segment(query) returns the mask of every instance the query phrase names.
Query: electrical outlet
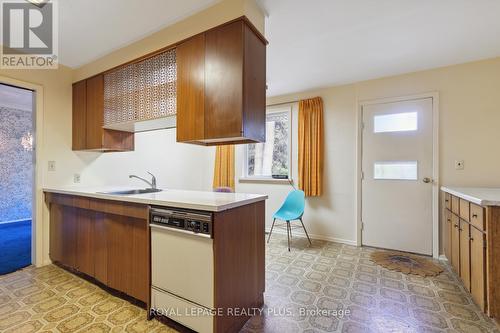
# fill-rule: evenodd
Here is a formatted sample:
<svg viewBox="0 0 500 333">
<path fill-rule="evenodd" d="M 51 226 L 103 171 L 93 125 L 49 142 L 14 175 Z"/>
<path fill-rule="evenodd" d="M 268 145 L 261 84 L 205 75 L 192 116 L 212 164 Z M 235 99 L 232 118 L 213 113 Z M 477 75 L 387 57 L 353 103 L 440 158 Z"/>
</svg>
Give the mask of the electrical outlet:
<svg viewBox="0 0 500 333">
<path fill-rule="evenodd" d="M 455 169 L 458 170 L 463 170 L 464 168 L 464 161 L 462 160 L 456 160 L 455 163 Z"/>
<path fill-rule="evenodd" d="M 48 161 L 48 171 L 52 172 L 56 171 L 56 162 L 54 161 Z"/>
<path fill-rule="evenodd" d="M 74 174 L 74 183 L 80 183 L 81 181 L 81 175 L 79 174 Z"/>
</svg>

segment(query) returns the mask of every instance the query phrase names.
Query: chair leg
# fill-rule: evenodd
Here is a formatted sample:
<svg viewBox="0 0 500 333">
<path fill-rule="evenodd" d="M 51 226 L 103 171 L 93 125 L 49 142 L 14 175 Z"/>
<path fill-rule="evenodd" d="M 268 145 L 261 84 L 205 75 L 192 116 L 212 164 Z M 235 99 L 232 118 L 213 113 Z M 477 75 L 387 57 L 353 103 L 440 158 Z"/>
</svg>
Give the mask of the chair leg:
<svg viewBox="0 0 500 333">
<path fill-rule="evenodd" d="M 306 229 L 304 224 L 302 220 L 302 218 L 299 219 L 302 225 L 307 237 L 310 244 L 311 246 L 312 244 L 312 243 L 309 237 Z"/>
<path fill-rule="evenodd" d="M 269 243 L 270 239 L 274 226 L 276 220 L 274 217 L 272 225 L 268 238 L 267 243 Z"/>
<path fill-rule="evenodd" d="M 287 232 L 288 248 L 289 253 L 290 251 L 290 233 L 291 233 L 289 221 L 286 221 L 287 225 Z"/>
</svg>

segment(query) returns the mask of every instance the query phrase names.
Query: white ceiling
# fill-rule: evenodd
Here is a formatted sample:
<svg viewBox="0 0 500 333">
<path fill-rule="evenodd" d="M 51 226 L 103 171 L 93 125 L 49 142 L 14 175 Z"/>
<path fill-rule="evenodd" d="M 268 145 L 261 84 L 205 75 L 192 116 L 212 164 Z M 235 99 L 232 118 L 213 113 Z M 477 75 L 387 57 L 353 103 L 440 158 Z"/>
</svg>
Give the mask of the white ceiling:
<svg viewBox="0 0 500 333">
<path fill-rule="evenodd" d="M 206 8 L 220 0 L 104 0 L 60 0 L 59 5 L 59 55 L 60 63 L 74 68 L 90 62 L 159 30 Z"/>
<path fill-rule="evenodd" d="M 17 109 L 27 111 L 32 111 L 33 103 L 32 96 L 32 92 L 28 90 L 14 87 L 3 84 L 0 84 L 0 107 L 5 107 Z"/>
<path fill-rule="evenodd" d="M 500 1 L 495 0 L 341 0 L 260 0 L 269 15 L 266 22 L 266 36 L 270 43 L 268 49 L 268 96 L 272 96 L 410 72 L 493 57 L 500 56 Z"/>
</svg>

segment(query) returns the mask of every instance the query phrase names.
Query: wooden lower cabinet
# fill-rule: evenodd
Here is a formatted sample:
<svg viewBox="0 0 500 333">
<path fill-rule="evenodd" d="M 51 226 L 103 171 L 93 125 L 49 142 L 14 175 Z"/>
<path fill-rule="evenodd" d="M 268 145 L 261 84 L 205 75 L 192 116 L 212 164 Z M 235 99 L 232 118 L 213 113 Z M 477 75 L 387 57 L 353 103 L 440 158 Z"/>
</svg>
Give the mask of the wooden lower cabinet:
<svg viewBox="0 0 500 333">
<path fill-rule="evenodd" d="M 496 274 L 495 256 L 488 256 L 499 240 L 494 241 L 495 235 L 486 226 L 488 221 L 487 215 L 493 208 L 489 207 L 485 208 L 458 198 L 448 193 L 445 197 L 442 229 L 443 252 L 450 263 L 453 269 L 463 282 L 464 286 L 471 294 L 474 301 L 481 309 L 492 317 L 499 319 L 500 313 L 497 309 L 496 304 L 500 304 L 500 291 L 496 290 L 498 272 Z M 500 208 L 498 208 L 499 216 L 498 222 L 500 222 Z M 463 217 L 470 218 L 468 222 Z M 494 225 L 490 220 L 489 225 Z"/>
<path fill-rule="evenodd" d="M 471 290 L 470 285 L 471 281 L 470 280 L 470 271 L 471 267 L 470 262 L 470 229 L 469 225 L 470 224 L 461 219 L 459 228 L 460 236 L 460 276 L 464 284 L 465 288 L 469 291 Z"/>
<path fill-rule="evenodd" d="M 93 199 L 53 194 L 46 195 L 50 211 L 50 244 L 49 254 L 52 261 L 85 274 L 111 288 L 124 293 L 149 305 L 149 285 L 150 275 L 148 206 L 132 205 L 125 203 L 108 202 L 104 200 Z"/>
<path fill-rule="evenodd" d="M 485 245 L 484 247 L 485 239 L 485 234 L 474 227 L 471 226 L 470 253 L 470 282 L 471 280 L 470 287 L 471 293 L 474 300 L 484 312 L 486 304 L 486 299 L 485 295 L 486 291 L 485 284 Z"/>
<path fill-rule="evenodd" d="M 451 265 L 459 275 L 460 273 L 460 230 L 459 232 L 460 220 L 457 215 L 453 214 L 451 218 L 452 229 L 451 230 Z"/>
<path fill-rule="evenodd" d="M 444 216 L 444 222 L 442 226 L 443 238 L 443 250 L 446 257 L 447 258 L 451 258 L 451 251 L 452 241 L 451 237 L 452 237 L 453 226 L 451 218 L 452 218 L 452 214 L 450 210 L 445 209 Z"/>
</svg>

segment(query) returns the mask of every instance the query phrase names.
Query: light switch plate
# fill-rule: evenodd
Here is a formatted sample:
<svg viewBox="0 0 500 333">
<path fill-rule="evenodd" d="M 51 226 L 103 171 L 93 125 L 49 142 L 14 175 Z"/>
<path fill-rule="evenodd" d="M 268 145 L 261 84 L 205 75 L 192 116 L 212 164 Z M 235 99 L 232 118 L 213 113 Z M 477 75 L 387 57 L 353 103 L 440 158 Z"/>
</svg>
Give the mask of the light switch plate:
<svg viewBox="0 0 500 333">
<path fill-rule="evenodd" d="M 463 170 L 464 168 L 464 161 L 462 160 L 456 160 L 455 163 L 455 169 L 458 170 Z"/>
<path fill-rule="evenodd" d="M 74 174 L 74 183 L 80 183 L 81 181 L 81 175 L 79 174 Z"/>
<path fill-rule="evenodd" d="M 48 171 L 52 172 L 56 171 L 56 162 L 54 161 L 48 161 Z"/>
</svg>

